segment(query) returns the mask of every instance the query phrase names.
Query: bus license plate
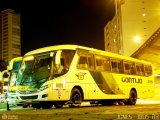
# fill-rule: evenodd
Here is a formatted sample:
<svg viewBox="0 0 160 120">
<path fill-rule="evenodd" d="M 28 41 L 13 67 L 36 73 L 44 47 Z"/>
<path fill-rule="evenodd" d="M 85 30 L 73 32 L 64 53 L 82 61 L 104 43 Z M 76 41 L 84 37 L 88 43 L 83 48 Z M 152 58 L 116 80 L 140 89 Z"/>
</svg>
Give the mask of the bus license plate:
<svg viewBox="0 0 160 120">
<path fill-rule="evenodd" d="M 32 102 L 32 99 L 27 99 L 26 102 Z"/>
</svg>

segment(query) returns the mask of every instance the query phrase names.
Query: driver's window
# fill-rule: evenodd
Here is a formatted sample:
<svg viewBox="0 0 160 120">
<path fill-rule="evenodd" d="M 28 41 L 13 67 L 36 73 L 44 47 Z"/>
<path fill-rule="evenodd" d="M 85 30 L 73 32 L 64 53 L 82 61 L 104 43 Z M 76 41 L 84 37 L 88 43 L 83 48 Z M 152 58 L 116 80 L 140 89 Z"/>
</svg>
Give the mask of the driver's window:
<svg viewBox="0 0 160 120">
<path fill-rule="evenodd" d="M 46 78 L 50 76 L 50 74 L 51 62 L 52 58 L 44 58 L 46 59 L 41 59 L 37 62 L 36 75 L 36 79 L 38 80 Z"/>
<path fill-rule="evenodd" d="M 75 52 L 76 51 L 70 50 L 63 50 L 61 56 L 61 63 L 64 68 L 64 72 L 66 73 L 69 69 L 71 65 L 71 63 L 73 59 Z"/>
</svg>

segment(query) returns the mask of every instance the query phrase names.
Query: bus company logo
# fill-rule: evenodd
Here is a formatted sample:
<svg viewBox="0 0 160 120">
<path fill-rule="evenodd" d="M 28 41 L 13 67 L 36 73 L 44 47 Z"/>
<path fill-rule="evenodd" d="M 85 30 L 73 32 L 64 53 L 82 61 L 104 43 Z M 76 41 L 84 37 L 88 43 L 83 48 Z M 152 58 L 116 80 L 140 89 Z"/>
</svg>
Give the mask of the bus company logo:
<svg viewBox="0 0 160 120">
<path fill-rule="evenodd" d="M 2 120 L 4 120 L 8 119 L 8 115 L 6 114 L 2 114 Z"/>
<path fill-rule="evenodd" d="M 122 82 L 129 83 L 137 83 L 142 84 L 142 79 L 138 79 L 129 77 L 122 77 Z"/>
<path fill-rule="evenodd" d="M 81 72 L 75 75 L 77 76 L 79 80 L 83 80 L 86 73 L 83 73 Z"/>
<path fill-rule="evenodd" d="M 18 115 L 15 115 L 11 114 L 13 115 L 9 114 L 2 114 L 2 120 L 18 120 Z"/>
</svg>

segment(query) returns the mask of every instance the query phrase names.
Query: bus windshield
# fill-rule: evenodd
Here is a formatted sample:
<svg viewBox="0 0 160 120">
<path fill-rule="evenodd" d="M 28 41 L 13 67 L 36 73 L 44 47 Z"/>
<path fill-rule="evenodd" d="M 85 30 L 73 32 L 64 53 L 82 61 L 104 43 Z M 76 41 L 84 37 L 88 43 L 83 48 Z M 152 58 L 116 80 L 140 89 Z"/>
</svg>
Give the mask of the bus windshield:
<svg viewBox="0 0 160 120">
<path fill-rule="evenodd" d="M 22 62 L 17 78 L 17 84 L 29 85 L 34 83 L 35 84 L 37 82 L 45 81 L 49 78 L 50 72 L 51 61 L 51 57 L 49 56 L 45 56 L 41 57 L 37 56 L 29 56 L 25 57 L 22 61 Z"/>
<path fill-rule="evenodd" d="M 69 68 L 75 51 L 69 50 L 60 50 L 52 52 L 37 54 L 39 55 L 33 55 L 27 56 L 23 58 L 22 63 L 20 69 L 18 73 L 17 80 L 17 84 L 23 85 L 26 86 L 32 86 L 32 85 L 37 88 L 39 88 L 43 83 L 52 78 L 54 78 L 61 75 L 65 74 Z"/>
<path fill-rule="evenodd" d="M 20 67 L 22 60 L 17 60 L 19 61 L 14 61 L 13 66 L 13 68 L 10 73 L 9 82 L 9 86 L 15 86 L 16 84 L 16 76 Z"/>
</svg>

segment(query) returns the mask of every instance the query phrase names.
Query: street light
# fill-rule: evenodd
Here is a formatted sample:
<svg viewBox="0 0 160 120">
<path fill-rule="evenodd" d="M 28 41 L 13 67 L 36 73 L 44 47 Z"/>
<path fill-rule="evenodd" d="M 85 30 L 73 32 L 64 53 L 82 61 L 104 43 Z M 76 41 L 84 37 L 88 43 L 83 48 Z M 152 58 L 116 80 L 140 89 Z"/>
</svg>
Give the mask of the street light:
<svg viewBox="0 0 160 120">
<path fill-rule="evenodd" d="M 136 43 L 140 43 L 141 39 L 141 37 L 139 36 L 135 36 L 134 39 L 135 44 Z"/>
</svg>

